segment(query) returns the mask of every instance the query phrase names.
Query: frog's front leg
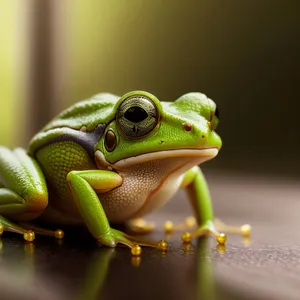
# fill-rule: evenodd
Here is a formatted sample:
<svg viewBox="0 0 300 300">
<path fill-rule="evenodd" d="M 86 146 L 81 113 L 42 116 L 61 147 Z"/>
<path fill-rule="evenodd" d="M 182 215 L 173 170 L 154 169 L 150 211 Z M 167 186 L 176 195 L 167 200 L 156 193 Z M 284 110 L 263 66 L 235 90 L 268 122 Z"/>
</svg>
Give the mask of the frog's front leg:
<svg viewBox="0 0 300 300">
<path fill-rule="evenodd" d="M 218 242 L 222 244 L 226 242 L 226 235 L 223 233 L 221 233 L 217 230 L 221 230 L 225 232 L 240 233 L 250 235 L 250 229 L 249 225 L 244 225 L 240 227 L 235 227 L 226 225 L 220 221 L 214 222 L 213 208 L 212 207 L 211 199 L 207 183 L 202 172 L 198 166 L 197 165 L 184 174 L 184 178 L 182 183 L 182 187 L 186 188 L 189 198 L 194 210 L 198 225 L 198 227 L 195 231 L 190 234 L 185 232 L 182 237 L 183 241 L 188 242 L 192 239 L 199 236 L 207 235 L 211 235 L 215 236 Z"/>
<path fill-rule="evenodd" d="M 86 225 L 91 233 L 96 239 L 96 240 L 109 247 L 114 247 L 119 243 L 123 244 L 131 248 L 133 254 L 140 254 L 141 250 L 138 244 L 148 246 L 157 247 L 157 243 L 146 242 L 117 230 L 110 227 L 110 225 L 98 195 L 111 190 L 121 185 L 122 183 L 122 177 L 115 172 L 103 170 L 88 170 L 84 171 L 71 171 L 67 176 L 67 180 L 72 191 L 80 213 L 85 222 Z"/>
</svg>

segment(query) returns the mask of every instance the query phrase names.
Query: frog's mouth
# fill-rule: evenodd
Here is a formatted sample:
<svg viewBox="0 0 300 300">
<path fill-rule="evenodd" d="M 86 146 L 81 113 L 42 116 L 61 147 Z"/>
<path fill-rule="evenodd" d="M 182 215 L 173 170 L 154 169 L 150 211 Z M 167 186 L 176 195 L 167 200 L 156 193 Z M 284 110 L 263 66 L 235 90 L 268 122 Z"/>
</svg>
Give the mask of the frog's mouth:
<svg viewBox="0 0 300 300">
<path fill-rule="evenodd" d="M 128 158 L 123 159 L 116 162 L 114 164 L 110 164 L 105 160 L 104 156 L 101 151 L 96 151 L 95 156 L 96 162 L 99 169 L 105 168 L 110 169 L 121 170 L 135 165 L 145 163 L 150 161 L 163 159 L 174 158 L 190 158 L 194 161 L 197 161 L 197 164 L 200 164 L 215 157 L 218 153 L 218 148 L 208 148 L 206 149 L 187 149 L 167 150 L 148 153 L 135 156 Z"/>
</svg>

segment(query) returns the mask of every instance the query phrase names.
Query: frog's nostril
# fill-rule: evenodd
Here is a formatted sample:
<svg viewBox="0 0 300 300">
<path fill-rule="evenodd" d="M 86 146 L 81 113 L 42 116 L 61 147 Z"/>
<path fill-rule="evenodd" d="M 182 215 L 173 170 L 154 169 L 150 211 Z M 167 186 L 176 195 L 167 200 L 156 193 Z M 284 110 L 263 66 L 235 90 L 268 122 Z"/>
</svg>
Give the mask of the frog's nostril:
<svg viewBox="0 0 300 300">
<path fill-rule="evenodd" d="M 192 130 L 192 124 L 187 123 L 185 124 L 184 125 L 184 130 L 189 132 L 190 131 Z"/>
</svg>

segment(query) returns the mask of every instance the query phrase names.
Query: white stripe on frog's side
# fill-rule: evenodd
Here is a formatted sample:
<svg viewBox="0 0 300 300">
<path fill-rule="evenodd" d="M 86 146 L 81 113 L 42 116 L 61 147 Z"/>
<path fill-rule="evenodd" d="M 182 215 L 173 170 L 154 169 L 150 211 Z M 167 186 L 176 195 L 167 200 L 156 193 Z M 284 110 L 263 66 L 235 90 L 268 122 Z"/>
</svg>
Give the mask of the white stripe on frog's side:
<svg viewBox="0 0 300 300">
<path fill-rule="evenodd" d="M 101 202 L 109 220 L 113 222 L 123 222 L 133 218 L 139 217 L 156 209 L 164 204 L 176 193 L 180 186 L 184 173 L 194 166 L 212 158 L 218 153 L 218 149 L 213 149 L 193 150 L 187 149 L 185 150 L 172 150 L 156 152 L 137 156 L 121 160 L 111 165 L 106 162 L 102 153 L 96 154 L 97 166 L 103 168 L 112 168 L 118 172 L 123 178 L 123 182 L 121 186 L 109 192 L 100 195 Z"/>
</svg>

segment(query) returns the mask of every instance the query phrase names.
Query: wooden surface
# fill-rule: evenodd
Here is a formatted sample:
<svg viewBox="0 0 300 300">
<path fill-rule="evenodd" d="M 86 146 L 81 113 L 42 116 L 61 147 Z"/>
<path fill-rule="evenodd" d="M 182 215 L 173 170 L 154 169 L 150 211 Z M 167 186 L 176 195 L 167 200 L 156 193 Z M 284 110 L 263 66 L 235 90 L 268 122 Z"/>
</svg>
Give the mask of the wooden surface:
<svg viewBox="0 0 300 300">
<path fill-rule="evenodd" d="M 226 249 L 216 248 L 216 242 L 210 238 L 194 241 L 190 247 L 183 247 L 178 234 L 173 235 L 169 240 L 170 248 L 166 256 L 152 249 L 145 249 L 140 259 L 132 259 L 129 249 L 119 248 L 113 250 L 97 246 L 91 238 L 75 234 L 67 235 L 62 244 L 50 238 L 37 237 L 34 245 L 27 245 L 15 234 L 5 234 L 2 238 L 0 257 L 0 283 L 1 299 L 157 299 L 300 299 L 300 200 L 300 189 L 298 181 L 289 179 L 226 174 L 218 174 L 210 172 L 207 177 L 210 184 L 216 215 L 226 222 L 235 225 L 250 223 L 254 229 L 251 241 L 245 241 L 239 236 L 229 236 Z M 165 220 L 181 221 L 192 212 L 184 193 L 180 193 L 160 211 L 148 217 L 149 220 L 155 220 L 158 228 L 148 237 L 156 241 L 165 238 L 161 226 Z"/>
</svg>

